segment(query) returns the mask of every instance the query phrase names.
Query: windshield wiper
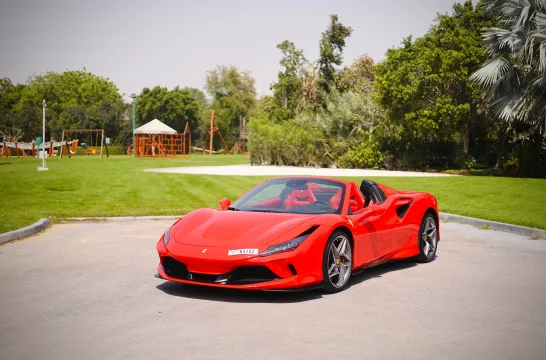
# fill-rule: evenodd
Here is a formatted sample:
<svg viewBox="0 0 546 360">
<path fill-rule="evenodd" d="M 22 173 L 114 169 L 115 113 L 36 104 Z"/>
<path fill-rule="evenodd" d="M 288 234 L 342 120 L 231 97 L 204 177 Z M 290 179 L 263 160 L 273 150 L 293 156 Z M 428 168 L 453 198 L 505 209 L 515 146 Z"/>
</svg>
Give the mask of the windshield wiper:
<svg viewBox="0 0 546 360">
<path fill-rule="evenodd" d="M 226 209 L 229 210 L 236 211 L 240 211 L 240 209 L 230 206 Z"/>
<path fill-rule="evenodd" d="M 271 210 L 267 209 L 260 209 L 258 210 L 247 210 L 245 211 L 253 212 L 257 212 L 274 213 L 284 213 L 280 211 Z"/>
</svg>

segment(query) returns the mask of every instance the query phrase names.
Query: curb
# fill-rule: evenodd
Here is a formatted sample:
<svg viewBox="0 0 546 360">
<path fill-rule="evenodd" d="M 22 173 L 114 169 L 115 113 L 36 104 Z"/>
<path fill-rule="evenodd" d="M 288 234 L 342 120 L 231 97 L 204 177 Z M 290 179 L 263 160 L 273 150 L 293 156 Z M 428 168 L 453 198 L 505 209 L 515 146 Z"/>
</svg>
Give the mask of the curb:
<svg viewBox="0 0 546 360">
<path fill-rule="evenodd" d="M 50 220 L 46 218 L 42 218 L 33 224 L 26 227 L 15 230 L 5 233 L 0 233 L 0 244 L 4 244 L 9 242 L 15 240 L 40 232 L 48 226 L 50 222 Z"/>
<path fill-rule="evenodd" d="M 482 227 L 487 227 L 488 229 L 510 233 L 524 236 L 535 239 L 546 239 L 546 230 L 538 229 L 498 222 L 474 218 L 463 216 L 440 212 L 440 221 L 448 221 Z"/>
<path fill-rule="evenodd" d="M 546 239 L 546 230 L 532 228 L 469 217 L 440 212 L 440 220 L 453 222 L 488 228 L 488 229 L 520 235 L 535 239 Z M 140 220 L 177 220 L 184 215 L 166 215 L 164 216 L 134 216 L 112 217 L 83 217 L 67 218 L 66 220 L 81 222 L 87 221 L 92 222 L 108 221 L 109 222 L 118 222 Z M 0 234 L 0 245 L 18 239 L 37 233 L 46 228 L 50 222 L 48 218 L 43 218 L 32 225 L 6 233 Z"/>
<path fill-rule="evenodd" d="M 463 216 L 440 212 L 440 220 L 453 222 L 488 228 L 488 229 L 521 235 L 532 238 L 546 239 L 546 230 L 537 229 L 504 223 Z M 184 215 L 168 215 L 166 216 L 136 216 L 114 217 L 105 217 L 89 218 L 83 217 L 73 218 L 69 218 L 69 220 L 78 221 L 121 221 L 144 220 L 177 220 Z"/>
</svg>

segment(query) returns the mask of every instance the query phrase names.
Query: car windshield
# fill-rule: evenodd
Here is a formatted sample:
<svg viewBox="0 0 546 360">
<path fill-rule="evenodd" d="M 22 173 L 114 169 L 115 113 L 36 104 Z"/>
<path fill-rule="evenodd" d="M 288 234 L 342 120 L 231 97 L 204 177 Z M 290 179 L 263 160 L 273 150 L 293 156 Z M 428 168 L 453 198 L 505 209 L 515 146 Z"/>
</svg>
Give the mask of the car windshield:
<svg viewBox="0 0 546 360">
<path fill-rule="evenodd" d="M 237 211 L 313 214 L 341 213 L 345 191 L 345 184 L 333 180 L 309 178 L 281 178 L 266 181 L 252 189 L 232 204 L 228 209 Z"/>
</svg>

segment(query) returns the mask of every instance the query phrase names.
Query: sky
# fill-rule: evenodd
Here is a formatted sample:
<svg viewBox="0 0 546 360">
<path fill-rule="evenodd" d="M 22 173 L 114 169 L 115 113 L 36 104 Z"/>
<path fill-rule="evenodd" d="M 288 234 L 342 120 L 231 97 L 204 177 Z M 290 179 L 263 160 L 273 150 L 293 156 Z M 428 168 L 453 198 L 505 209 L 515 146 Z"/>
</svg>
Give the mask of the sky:
<svg viewBox="0 0 546 360">
<path fill-rule="evenodd" d="M 112 80 L 128 100 L 131 93 L 139 93 L 145 87 L 165 86 L 170 89 L 176 86 L 203 88 L 207 72 L 219 65 L 233 65 L 250 72 L 256 81 L 256 89 L 259 96 L 270 93 L 269 86 L 276 80 L 280 65 L 281 52 L 275 46 L 285 40 L 291 40 L 311 60 L 317 60 L 321 34 L 328 26 L 330 14 L 337 14 L 341 23 L 354 29 L 344 51 L 344 64 L 349 65 L 358 56 L 367 53 L 376 61 L 383 59 L 387 49 L 398 46 L 403 38 L 411 34 L 415 37 L 422 36 L 430 27 L 438 13 L 446 13 L 451 10 L 454 0 L 291 0 L 232 0 L 228 1 L 214 0 L 131 0 L 0 0 L 0 77 L 8 77 L 15 83 L 24 83 L 31 75 L 54 71 L 76 70 L 85 67 L 88 71 Z"/>
</svg>

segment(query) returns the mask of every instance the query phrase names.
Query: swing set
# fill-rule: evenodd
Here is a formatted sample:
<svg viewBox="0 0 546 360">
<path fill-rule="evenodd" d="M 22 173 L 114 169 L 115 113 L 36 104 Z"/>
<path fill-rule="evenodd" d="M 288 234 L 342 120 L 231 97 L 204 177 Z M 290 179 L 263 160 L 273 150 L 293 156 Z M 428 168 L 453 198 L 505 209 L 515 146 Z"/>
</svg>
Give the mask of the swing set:
<svg viewBox="0 0 546 360">
<path fill-rule="evenodd" d="M 214 114 L 214 110 L 211 111 L 210 125 L 210 129 L 207 133 L 204 143 L 202 151 L 202 154 L 206 154 L 204 153 L 207 152 L 211 155 L 213 154 L 213 145 L 214 135 L 216 132 L 219 136 L 223 144 L 225 149 L 228 154 L 232 154 L 228 146 L 221 133 L 220 128 L 216 125 L 215 120 L 216 118 Z M 208 150 L 206 150 L 206 146 L 209 141 L 210 139 L 210 145 Z"/>
<path fill-rule="evenodd" d="M 84 151 L 84 155 L 95 155 L 99 154 L 101 159 L 103 152 L 103 146 L 105 147 L 107 158 L 108 156 L 108 148 L 104 141 L 104 129 L 88 129 L 86 130 L 78 129 L 76 130 L 63 130 L 61 143 L 60 158 L 64 155 L 69 157 L 77 155 L 77 149 L 80 139 L 80 133 L 87 134 L 88 142 L 83 142 L 80 144 Z M 75 133 L 75 137 L 71 135 Z"/>
</svg>

